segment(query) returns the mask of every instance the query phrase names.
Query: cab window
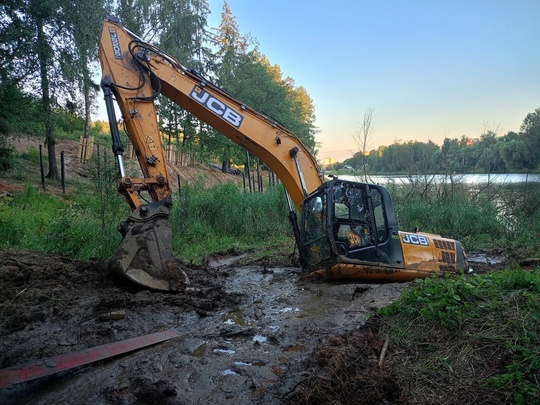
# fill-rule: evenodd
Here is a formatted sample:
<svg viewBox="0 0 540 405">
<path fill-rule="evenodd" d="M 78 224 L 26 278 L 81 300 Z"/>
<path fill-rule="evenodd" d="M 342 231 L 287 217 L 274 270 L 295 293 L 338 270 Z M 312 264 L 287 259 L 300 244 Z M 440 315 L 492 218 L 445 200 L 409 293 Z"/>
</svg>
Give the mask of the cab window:
<svg viewBox="0 0 540 405">
<path fill-rule="evenodd" d="M 381 194 L 379 190 L 372 188 L 370 191 L 373 207 L 373 214 L 376 228 L 377 232 L 377 238 L 379 243 L 384 242 L 388 237 L 388 229 L 386 219 L 386 214 Z"/>
</svg>

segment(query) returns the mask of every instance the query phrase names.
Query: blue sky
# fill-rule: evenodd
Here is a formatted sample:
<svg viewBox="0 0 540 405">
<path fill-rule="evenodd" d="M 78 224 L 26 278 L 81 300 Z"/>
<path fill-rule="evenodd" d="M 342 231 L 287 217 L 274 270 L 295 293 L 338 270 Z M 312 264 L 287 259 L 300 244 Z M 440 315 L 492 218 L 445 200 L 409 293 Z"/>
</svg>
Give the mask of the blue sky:
<svg viewBox="0 0 540 405">
<path fill-rule="evenodd" d="M 227 0 L 242 35 L 249 34 L 258 41 L 261 52 L 267 56 L 271 63 L 279 65 L 284 75 L 292 77 L 297 86 L 304 86 L 314 102 L 319 132 L 316 140 L 322 143 L 319 159 L 334 157 L 341 162 L 358 150 L 352 136 L 360 127 L 366 110 L 373 109 L 373 130 L 369 143 L 370 149 L 402 140 L 432 141 L 440 145 L 444 138 L 478 137 L 487 129 L 496 130 L 499 135 L 518 130 L 526 115 L 540 106 L 540 0 L 443 0 L 419 1 L 379 0 Z M 209 0 L 211 14 L 208 21 L 210 27 L 218 27 L 224 0 Z"/>
</svg>

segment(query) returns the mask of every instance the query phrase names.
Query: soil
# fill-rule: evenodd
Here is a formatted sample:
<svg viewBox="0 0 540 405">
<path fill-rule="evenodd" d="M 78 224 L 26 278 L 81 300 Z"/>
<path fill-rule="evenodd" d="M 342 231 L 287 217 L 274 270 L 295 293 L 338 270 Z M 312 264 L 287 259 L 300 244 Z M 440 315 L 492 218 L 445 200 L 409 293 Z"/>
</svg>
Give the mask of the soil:
<svg viewBox="0 0 540 405">
<path fill-rule="evenodd" d="M 367 284 L 352 282 L 329 283 L 301 272 L 289 257 L 266 257 L 252 261 L 248 252 L 231 252 L 209 258 L 202 266 L 184 266 L 196 292 L 187 293 L 152 292 L 105 278 L 105 261 L 100 259 L 81 261 L 34 251 L 0 250 L 0 368 L 5 369 L 60 355 L 162 331 L 175 331 L 179 336 L 165 342 L 48 376 L 14 384 L 0 390 L 0 404 L 214 404 L 340 403 L 338 392 L 332 401 L 318 397 L 316 387 L 307 391 L 305 382 L 315 371 L 328 386 L 332 384 L 330 370 L 343 367 L 344 353 L 354 346 L 360 355 L 348 366 L 355 369 L 355 383 L 365 389 L 350 403 L 402 403 L 400 388 L 388 373 L 375 366 L 385 344 L 376 337 L 376 323 L 366 320 L 379 309 L 396 300 L 409 283 Z M 478 267 L 486 269 L 493 267 L 486 255 L 479 252 Z M 3 180 L 2 191 L 8 192 L 17 186 Z M 83 167 L 72 165 L 84 176 Z"/>
</svg>

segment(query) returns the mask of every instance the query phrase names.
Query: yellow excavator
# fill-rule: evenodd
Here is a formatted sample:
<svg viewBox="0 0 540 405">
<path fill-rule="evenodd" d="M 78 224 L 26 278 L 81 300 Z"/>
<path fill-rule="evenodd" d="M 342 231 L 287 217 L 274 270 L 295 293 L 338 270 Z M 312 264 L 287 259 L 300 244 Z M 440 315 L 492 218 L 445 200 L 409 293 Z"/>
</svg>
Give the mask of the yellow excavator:
<svg viewBox="0 0 540 405">
<path fill-rule="evenodd" d="M 355 279 L 378 282 L 407 281 L 437 273 L 454 273 L 469 268 L 461 242 L 432 234 L 399 231 L 390 193 L 380 185 L 347 181 L 335 178 L 326 182 L 315 158 L 296 136 L 271 117 L 256 111 L 233 97 L 198 73 L 183 66 L 171 56 L 128 31 L 113 17 L 103 22 L 99 51 L 103 75 L 101 84 L 110 124 L 113 150 L 121 176 L 119 188 L 132 210 L 131 215 L 119 228 L 123 236 L 122 242 L 109 262 L 110 271 L 147 288 L 166 291 L 182 291 L 189 286 L 189 280 L 172 251 L 171 229 L 168 219 L 172 203 L 170 183 L 157 116 L 155 102 L 161 94 L 262 160 L 278 177 L 284 185 L 289 206 L 289 216 L 303 269 L 320 274 L 328 279 Z M 133 145 L 142 173 L 142 178 L 131 178 L 126 173 L 123 160 L 123 148 L 118 129 L 113 98 L 121 111 L 126 132 Z M 153 202 L 145 203 L 141 193 L 149 195 Z M 302 213 L 299 221 L 296 212 Z"/>
</svg>

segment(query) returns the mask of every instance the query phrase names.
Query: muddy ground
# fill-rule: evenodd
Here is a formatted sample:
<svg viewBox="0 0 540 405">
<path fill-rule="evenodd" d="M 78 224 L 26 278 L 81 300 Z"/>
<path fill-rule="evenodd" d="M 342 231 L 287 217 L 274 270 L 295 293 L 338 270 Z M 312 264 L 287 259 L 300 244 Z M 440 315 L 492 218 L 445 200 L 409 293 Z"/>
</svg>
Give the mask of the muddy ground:
<svg viewBox="0 0 540 405">
<path fill-rule="evenodd" d="M 302 273 L 295 267 L 272 267 L 265 265 L 240 266 L 235 262 L 243 256 L 213 258 L 203 267 L 185 269 L 198 292 L 186 294 L 152 292 L 114 283 L 101 275 L 105 262 L 98 260 L 84 262 L 36 252 L 0 250 L 0 368 L 6 368 L 58 355 L 160 331 L 174 331 L 180 335 L 175 339 L 120 356 L 28 382 L 18 383 L 0 391 L 0 403 L 37 404 L 61 403 L 74 404 L 145 403 L 166 404 L 254 403 L 283 404 L 305 374 L 296 368 L 325 340 L 359 328 L 370 314 L 396 299 L 407 284 L 326 283 Z"/>
</svg>

